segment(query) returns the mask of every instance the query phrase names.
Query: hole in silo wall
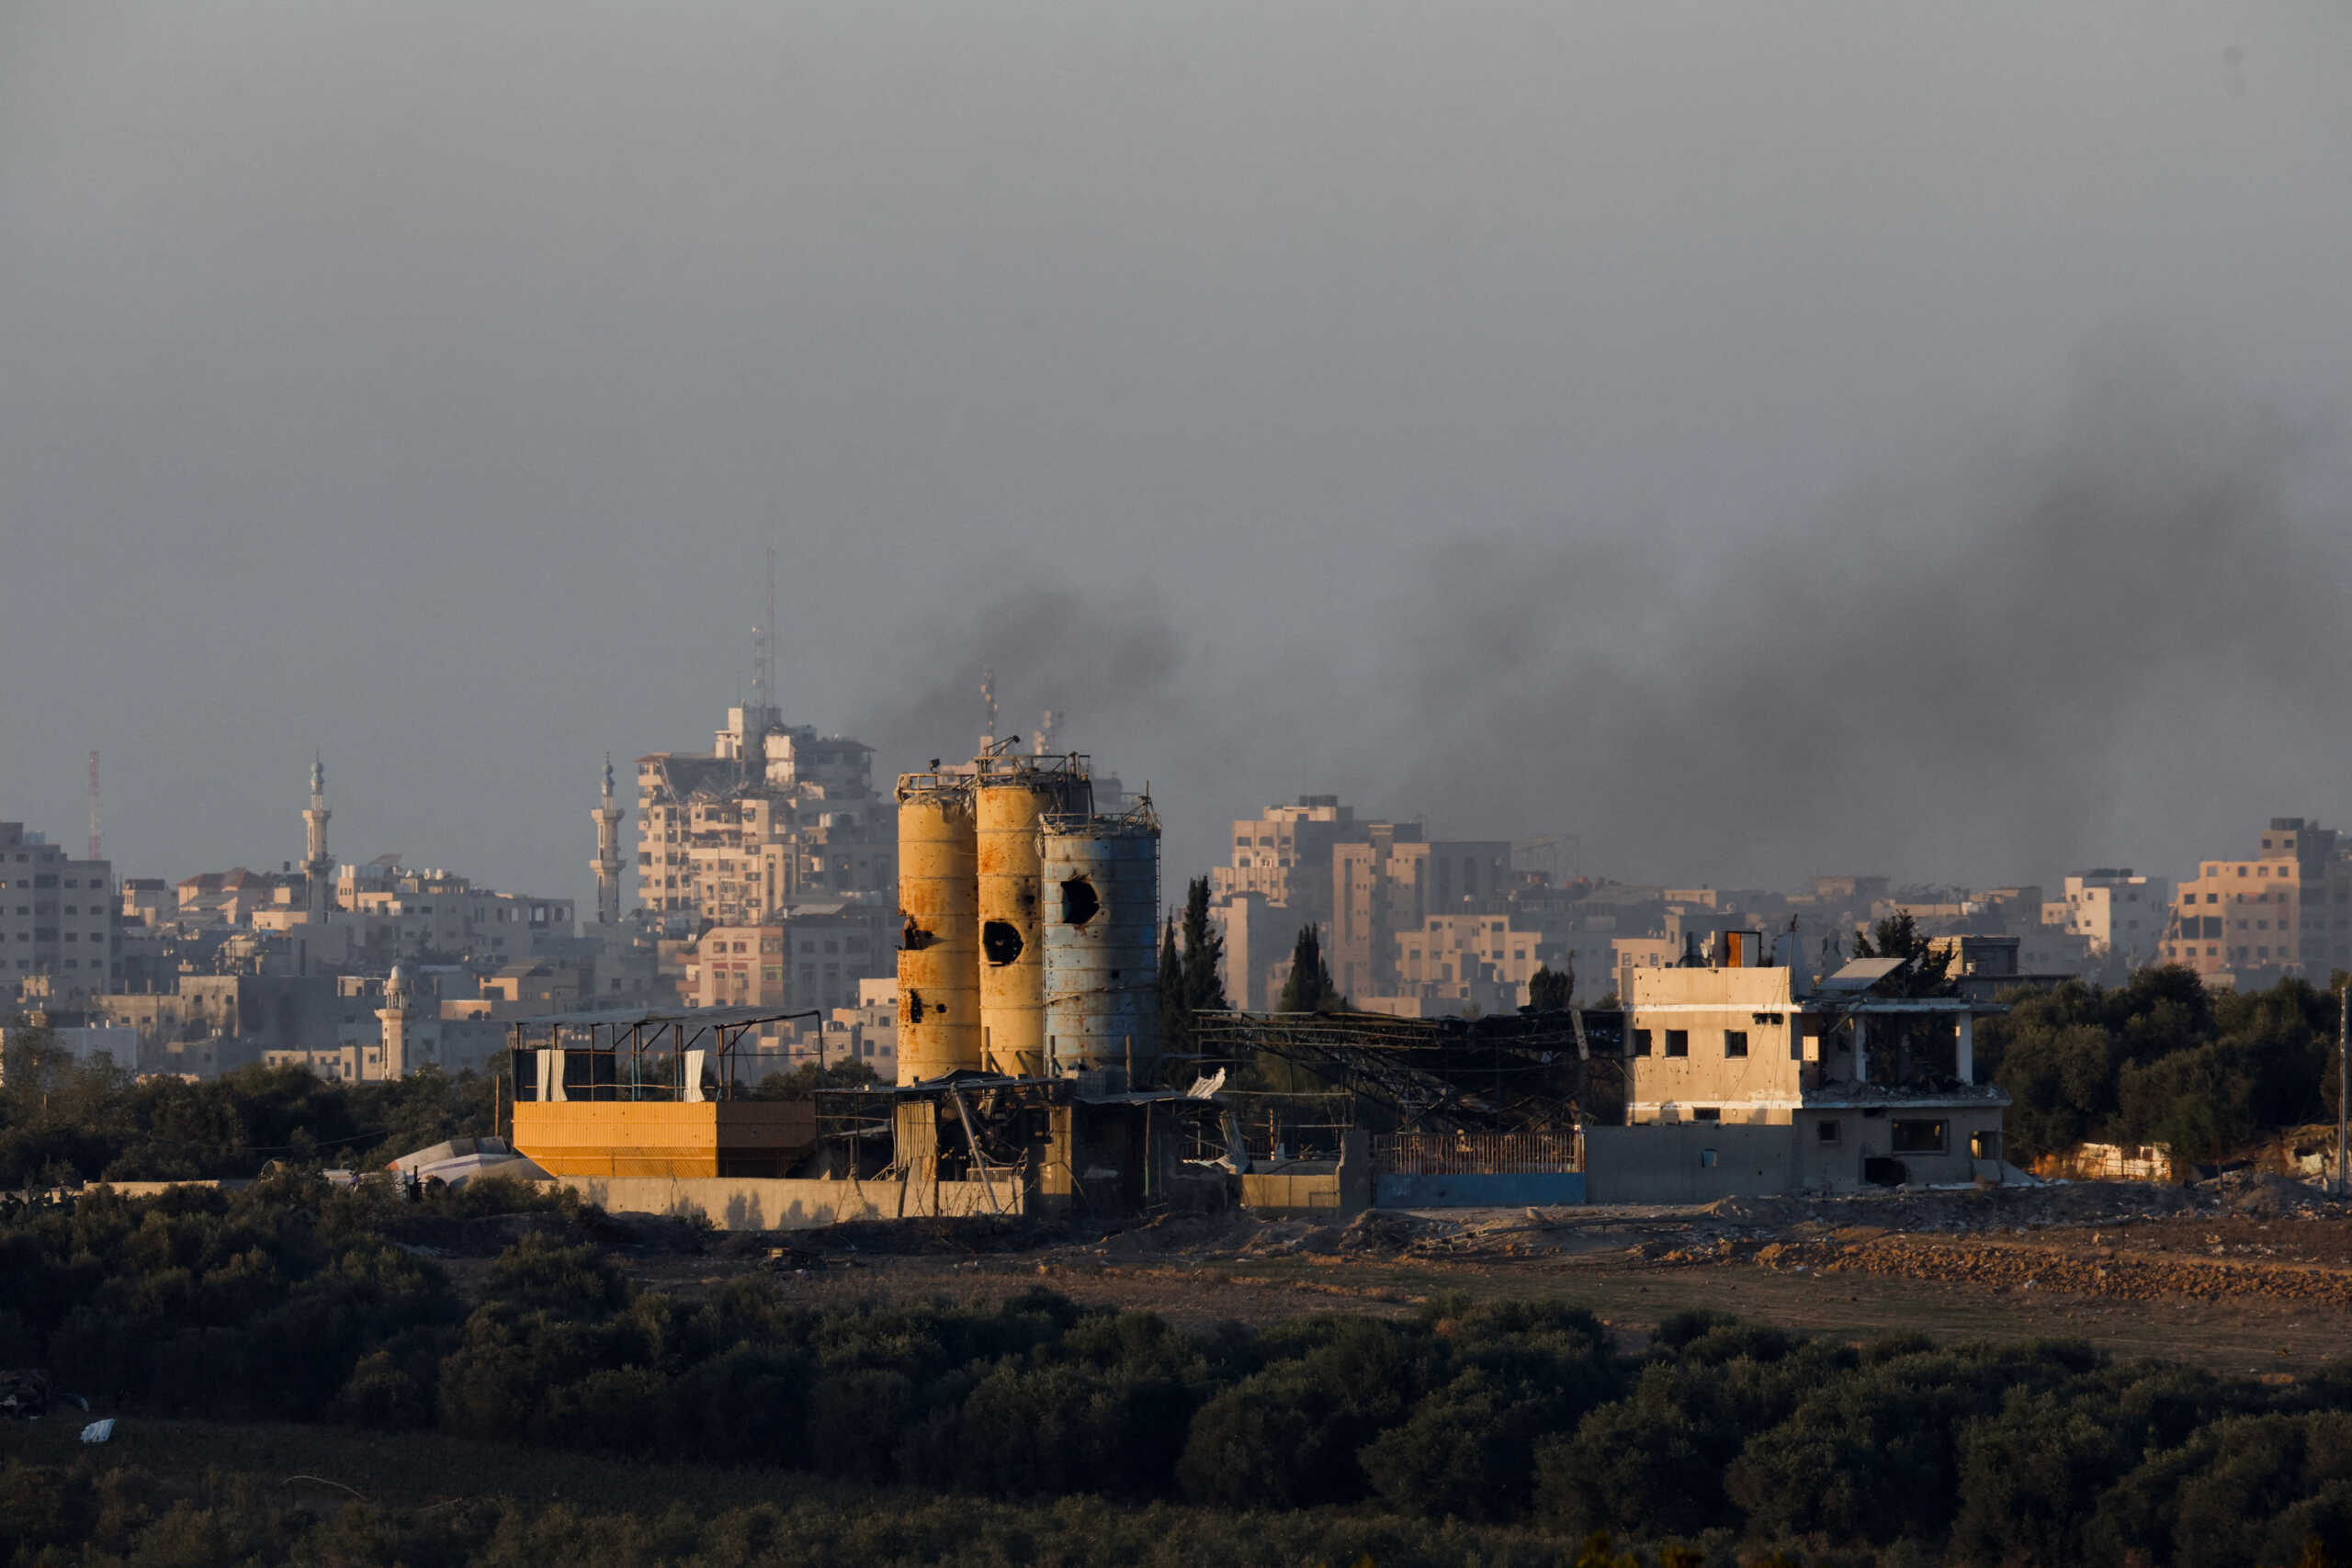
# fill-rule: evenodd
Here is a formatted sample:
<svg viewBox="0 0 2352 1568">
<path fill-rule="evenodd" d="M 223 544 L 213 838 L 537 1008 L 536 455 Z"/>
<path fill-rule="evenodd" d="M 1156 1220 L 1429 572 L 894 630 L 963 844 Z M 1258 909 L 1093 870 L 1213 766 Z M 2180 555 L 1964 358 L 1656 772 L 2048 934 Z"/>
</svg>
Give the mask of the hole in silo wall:
<svg viewBox="0 0 2352 1568">
<path fill-rule="evenodd" d="M 1073 875 L 1061 883 L 1062 923 L 1082 928 L 1100 912 L 1101 905 L 1099 896 L 1090 881 L 1082 875 Z"/>
<path fill-rule="evenodd" d="M 990 920 L 984 923 L 981 939 L 983 955 L 991 965 L 1001 966 L 1008 965 L 1019 960 L 1025 945 L 1019 931 L 1011 923 L 1000 920 Z"/>
</svg>

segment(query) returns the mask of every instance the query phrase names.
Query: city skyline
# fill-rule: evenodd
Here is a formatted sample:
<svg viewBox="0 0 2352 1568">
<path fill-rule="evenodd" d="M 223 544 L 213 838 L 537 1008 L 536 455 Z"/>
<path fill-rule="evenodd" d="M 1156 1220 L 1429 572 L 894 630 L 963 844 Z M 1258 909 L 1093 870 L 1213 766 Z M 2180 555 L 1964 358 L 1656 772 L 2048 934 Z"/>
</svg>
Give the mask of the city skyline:
<svg viewBox="0 0 2352 1568">
<path fill-rule="evenodd" d="M 2267 3 L 2162 15 L 2094 0 L 2061 10 L 1496 6 L 1478 27 L 1406 11 L 1372 25 L 1341 12 L 791 14 L 719 5 L 680 17 L 339 6 L 299 18 L 132 5 L 19 9 L 0 51 L 0 800 L 54 834 L 76 827 L 85 752 L 106 755 L 108 834 L 129 862 L 248 860 L 284 841 L 276 781 L 329 755 L 356 842 L 581 890 L 578 813 L 603 760 L 692 744 L 748 677 L 763 552 L 779 548 L 781 705 L 796 721 L 866 738 L 884 773 L 966 745 L 972 682 L 993 666 L 1009 712 L 1068 710 L 1069 740 L 1155 787 L 1182 866 L 1225 814 L 1327 789 L 1477 837 L 1579 831 L 1605 870 L 1781 883 L 1825 863 L 1999 880 L 2218 838 L 2260 810 L 2340 816 L 2346 705 L 2330 634 L 2346 614 L 2342 377 L 2352 332 L 2335 263 L 2352 238 L 2352 197 L 2337 172 L 2339 17 Z"/>
</svg>

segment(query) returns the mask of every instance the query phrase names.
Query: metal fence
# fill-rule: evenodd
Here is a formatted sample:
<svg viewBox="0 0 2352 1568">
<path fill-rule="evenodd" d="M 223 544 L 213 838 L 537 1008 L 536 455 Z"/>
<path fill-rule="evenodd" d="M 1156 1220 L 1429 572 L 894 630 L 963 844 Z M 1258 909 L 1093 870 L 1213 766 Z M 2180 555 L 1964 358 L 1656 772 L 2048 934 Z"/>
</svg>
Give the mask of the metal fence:
<svg viewBox="0 0 2352 1568">
<path fill-rule="evenodd" d="M 1374 1170 L 1381 1175 L 1539 1174 L 1582 1171 L 1583 1144 L 1580 1129 L 1568 1131 L 1507 1134 L 1406 1134 L 1377 1136 L 1373 1139 Z"/>
</svg>

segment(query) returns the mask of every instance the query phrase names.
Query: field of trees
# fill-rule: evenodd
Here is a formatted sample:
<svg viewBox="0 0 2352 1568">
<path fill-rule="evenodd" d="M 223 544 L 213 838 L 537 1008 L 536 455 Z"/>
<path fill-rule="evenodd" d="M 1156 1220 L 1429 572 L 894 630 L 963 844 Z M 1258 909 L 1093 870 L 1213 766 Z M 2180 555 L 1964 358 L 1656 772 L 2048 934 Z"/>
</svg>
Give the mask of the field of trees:
<svg viewBox="0 0 2352 1568">
<path fill-rule="evenodd" d="M 392 1158 L 449 1138 L 492 1133 L 498 1070 L 449 1076 L 433 1068 L 390 1082 L 333 1083 L 298 1066 L 251 1066 L 199 1082 L 161 1076 L 142 1079 L 108 1064 L 75 1064 L 30 1030 L 29 1038 L 10 1046 L 0 1079 L 0 1190 L 76 1186 L 99 1180 L 249 1179 L 271 1168 L 379 1169 Z M 871 1068 L 861 1063 L 841 1063 L 772 1075 L 752 1090 L 757 1099 L 805 1098 L 818 1089 L 855 1087 L 874 1081 Z"/>
<path fill-rule="evenodd" d="M 2014 1102 L 2007 1120 L 2008 1146 L 2026 1160 L 2086 1141 L 2167 1144 L 2181 1159 L 2214 1162 L 2265 1131 L 2335 1118 L 2340 973 L 2324 989 L 2292 977 L 2262 991 L 2211 991 L 2187 968 L 2165 965 L 2141 970 L 2128 984 L 2109 990 L 2074 981 L 2049 991 L 2012 995 L 2008 1015 L 1980 1026 L 1982 1060 Z"/>
<path fill-rule="evenodd" d="M 571 1199 L 490 1181 L 422 1203 L 288 1177 L 233 1193 L 192 1189 L 138 1201 L 105 1193 L 13 1214 L 0 1228 L 0 1365 L 38 1366 L 125 1418 L 296 1422 L 384 1435 L 442 1434 L 511 1450 L 703 1463 L 877 1490 L 859 1518 L 914 1495 L 993 1499 L 1060 1550 L 1032 1560 L 1087 1561 L 1058 1523 L 1179 1507 L 1203 1529 L 1272 1517 L 1298 1542 L 1301 1520 L 1388 1521 L 1378 1562 L 1460 1560 L 1473 1540 L 1489 1540 L 1493 1561 L 1576 1561 L 1589 1540 L 1703 1543 L 1805 1561 L 2289 1564 L 2312 1543 L 2352 1544 L 2352 1371 L 2293 1382 L 2233 1381 L 2163 1363 L 2116 1364 L 2082 1347 L 1833 1343 L 1686 1313 L 1634 1353 L 1568 1303 L 1433 1303 L 1408 1319 L 1307 1315 L 1272 1328 L 1184 1334 L 1148 1314 L 1089 1311 L 1039 1290 L 988 1312 L 919 1304 L 808 1308 L 768 1280 L 740 1278 L 691 1303 L 634 1289 L 584 1230 Z M 107 1472 L 14 1460 L 1 1483 L 0 1555 L 32 1562 L 120 1552 L 144 1525 Z M 564 1524 L 522 1496 L 411 1540 L 397 1520 L 306 1526 L 230 1487 L 177 1532 L 339 1529 L 337 1561 L 465 1561 Z M 411 1238 L 503 1211 L 518 1230 L 471 1302 Z M 775 1526 L 754 1512 L 691 1523 L 710 1561 L 801 1561 L 749 1544 Z M 132 1561 L 212 1560 L 130 1551 Z"/>
</svg>

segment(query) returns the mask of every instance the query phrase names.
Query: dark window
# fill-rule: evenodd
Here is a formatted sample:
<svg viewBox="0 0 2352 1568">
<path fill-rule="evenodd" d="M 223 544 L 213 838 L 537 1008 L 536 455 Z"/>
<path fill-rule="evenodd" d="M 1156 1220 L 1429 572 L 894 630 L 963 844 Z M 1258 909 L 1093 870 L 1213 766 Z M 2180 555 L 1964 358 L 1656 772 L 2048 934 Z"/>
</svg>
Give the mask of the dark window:
<svg viewBox="0 0 2352 1568">
<path fill-rule="evenodd" d="M 1636 1029 L 1632 1032 L 1632 1055 L 1636 1057 L 1649 1057 L 1652 1053 L 1652 1031 L 1645 1029 Z"/>
<path fill-rule="evenodd" d="M 1688 1032 L 1683 1030 L 1669 1030 L 1665 1032 L 1665 1055 L 1669 1057 L 1687 1057 L 1689 1053 Z"/>
<path fill-rule="evenodd" d="M 1746 1058 L 1748 1054 L 1748 1036 L 1746 1031 L 1725 1031 L 1724 1035 L 1724 1055 L 1731 1058 Z"/>
<path fill-rule="evenodd" d="M 1839 1142 L 1840 1129 L 1838 1121 L 1835 1119 L 1825 1119 L 1817 1124 L 1817 1141 L 1823 1145 L 1835 1145 Z"/>
<path fill-rule="evenodd" d="M 1692 1117 L 1694 1121 L 1704 1122 L 1716 1122 L 1721 1121 L 1721 1111 L 1719 1107 L 1695 1107 L 1692 1111 Z"/>
<path fill-rule="evenodd" d="M 1940 1120 L 1921 1120 L 1895 1119 L 1891 1125 L 1891 1152 L 1896 1154 L 1942 1153 L 1945 1148 L 1946 1123 Z"/>
</svg>

